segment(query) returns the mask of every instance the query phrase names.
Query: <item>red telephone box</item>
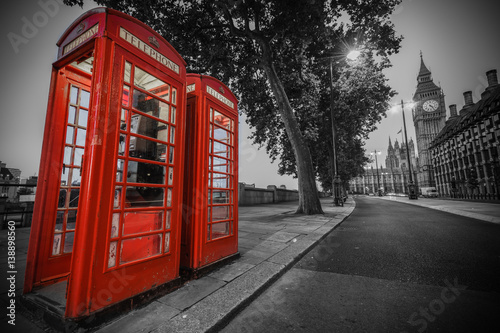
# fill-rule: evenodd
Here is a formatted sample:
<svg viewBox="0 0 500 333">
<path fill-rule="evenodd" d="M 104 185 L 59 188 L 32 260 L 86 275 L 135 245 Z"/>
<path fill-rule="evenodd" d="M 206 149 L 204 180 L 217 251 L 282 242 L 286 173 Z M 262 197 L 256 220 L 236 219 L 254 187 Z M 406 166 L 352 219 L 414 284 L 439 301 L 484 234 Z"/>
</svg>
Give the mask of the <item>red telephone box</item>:
<svg viewBox="0 0 500 333">
<path fill-rule="evenodd" d="M 179 263 L 183 177 L 185 105 L 186 92 L 185 77 L 185 62 L 169 43 L 149 27 L 132 17 L 111 9 L 99 8 L 85 13 L 69 27 L 58 42 L 58 55 L 53 67 L 37 192 L 28 252 L 24 289 L 26 303 L 42 303 L 58 317 L 78 320 L 118 305 L 130 308 L 139 299 L 145 299 L 179 279 Z"/>
<path fill-rule="evenodd" d="M 212 77 L 194 74 L 187 74 L 187 103 L 186 112 L 187 116 L 186 137 L 186 173 L 184 191 L 184 211 L 181 248 L 181 266 L 195 271 L 238 253 L 238 123 L 237 100 L 230 90 L 218 80 Z"/>
</svg>

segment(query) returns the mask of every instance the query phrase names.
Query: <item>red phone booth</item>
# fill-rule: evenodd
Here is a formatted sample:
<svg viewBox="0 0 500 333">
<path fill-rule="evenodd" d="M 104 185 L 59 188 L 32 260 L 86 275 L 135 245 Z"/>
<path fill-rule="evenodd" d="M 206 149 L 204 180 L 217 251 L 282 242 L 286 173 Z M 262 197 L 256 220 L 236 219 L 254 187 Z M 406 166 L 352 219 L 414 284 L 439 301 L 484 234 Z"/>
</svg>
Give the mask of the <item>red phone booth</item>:
<svg viewBox="0 0 500 333">
<path fill-rule="evenodd" d="M 196 271 L 221 260 L 238 254 L 238 122 L 237 99 L 225 85 L 215 78 L 194 74 L 187 74 L 186 141 L 186 171 L 184 191 L 184 211 L 181 247 L 181 267 Z"/>
<path fill-rule="evenodd" d="M 36 199 L 28 252 L 23 299 L 32 306 L 40 305 L 56 317 L 75 320 L 121 308 L 128 308 L 179 281 L 180 232 L 184 165 L 185 62 L 167 41 L 146 25 L 127 15 L 110 9 L 98 8 L 85 13 L 69 27 L 58 42 L 58 55 L 53 67 Z"/>
</svg>

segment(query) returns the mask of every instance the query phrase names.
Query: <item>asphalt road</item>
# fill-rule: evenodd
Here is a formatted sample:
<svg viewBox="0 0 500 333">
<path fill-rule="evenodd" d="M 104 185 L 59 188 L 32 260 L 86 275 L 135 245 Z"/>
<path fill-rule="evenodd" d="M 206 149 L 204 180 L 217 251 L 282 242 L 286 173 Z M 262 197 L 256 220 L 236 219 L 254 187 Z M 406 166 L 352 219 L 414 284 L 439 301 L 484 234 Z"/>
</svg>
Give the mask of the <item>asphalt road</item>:
<svg viewBox="0 0 500 333">
<path fill-rule="evenodd" d="M 412 205 L 366 197 L 358 197 L 353 214 L 227 325 L 222 332 L 500 332 L 500 225 L 472 219 Z"/>
</svg>

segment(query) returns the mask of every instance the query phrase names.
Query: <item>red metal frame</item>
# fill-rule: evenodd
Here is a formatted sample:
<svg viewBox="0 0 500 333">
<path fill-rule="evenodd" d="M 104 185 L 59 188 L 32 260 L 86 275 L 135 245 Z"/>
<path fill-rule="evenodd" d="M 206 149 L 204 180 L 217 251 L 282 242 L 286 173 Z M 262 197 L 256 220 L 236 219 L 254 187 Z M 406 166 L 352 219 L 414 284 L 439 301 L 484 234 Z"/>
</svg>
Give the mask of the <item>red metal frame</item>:
<svg viewBox="0 0 500 333">
<path fill-rule="evenodd" d="M 62 36 L 58 43 L 59 48 L 58 59 L 53 65 L 52 77 L 41 160 L 39 188 L 36 199 L 28 253 L 24 294 L 49 284 L 67 280 L 65 318 L 81 318 L 179 277 L 180 225 L 184 164 L 184 115 L 186 94 L 185 83 L 185 63 L 178 53 L 158 34 L 138 20 L 113 10 L 100 8 L 88 12 L 75 21 Z M 90 90 L 90 103 L 85 144 L 85 156 L 79 165 L 69 164 L 73 170 L 81 171 L 77 220 L 72 253 L 57 256 L 51 255 L 56 214 L 64 155 L 65 135 L 67 129 L 69 90 L 72 83 Z M 129 102 L 134 88 L 143 95 L 148 103 L 155 102 L 169 108 L 176 107 L 176 121 L 158 119 L 151 111 L 140 110 L 122 104 L 124 84 L 124 67 L 126 62 L 133 65 L 132 73 L 139 68 L 177 90 L 177 102 L 158 97 L 134 83 L 129 83 Z M 143 193 L 171 192 L 171 202 L 167 202 L 167 194 L 152 207 L 131 207 L 115 205 L 115 192 L 119 186 L 140 188 Z M 141 175 L 149 175 L 148 170 L 166 169 L 162 182 L 138 176 L 117 181 L 118 161 L 142 167 Z M 128 140 L 125 147 L 130 148 L 131 139 L 144 143 L 154 151 L 166 146 L 169 150 L 158 158 L 142 155 L 132 156 L 129 151 L 120 156 L 120 139 L 123 135 Z M 132 111 L 145 123 L 176 130 L 172 136 L 152 138 L 145 132 L 132 128 Z M 69 66 L 72 62 L 93 54 L 92 76 Z M 147 251 L 156 248 L 154 240 L 148 243 L 148 249 L 141 248 L 147 239 L 160 239 L 159 254 L 153 255 Z M 122 108 L 129 114 L 125 129 L 121 128 Z M 120 202 L 136 200 L 124 190 Z M 110 252 L 116 244 L 116 262 L 111 266 Z M 176 159 L 171 164 L 168 159 L 171 147 Z M 122 258 L 137 259 L 123 265 L 118 261 Z M 121 244 L 134 242 L 134 250 Z M 169 247 L 165 251 L 165 241 L 168 233 Z M 170 226 L 166 225 L 166 215 L 170 214 Z M 171 180 L 167 179 L 170 169 L 174 172 Z M 118 214 L 120 219 L 118 224 L 112 219 Z M 118 225 L 117 234 L 111 228 Z M 150 227 L 145 229 L 140 224 L 146 224 Z"/>
<path fill-rule="evenodd" d="M 186 173 L 184 191 L 184 211 L 181 250 L 181 266 L 195 270 L 237 253 L 238 249 L 238 124 L 237 99 L 223 83 L 212 77 L 193 74 L 187 74 L 187 87 L 188 91 L 186 137 Z"/>
</svg>

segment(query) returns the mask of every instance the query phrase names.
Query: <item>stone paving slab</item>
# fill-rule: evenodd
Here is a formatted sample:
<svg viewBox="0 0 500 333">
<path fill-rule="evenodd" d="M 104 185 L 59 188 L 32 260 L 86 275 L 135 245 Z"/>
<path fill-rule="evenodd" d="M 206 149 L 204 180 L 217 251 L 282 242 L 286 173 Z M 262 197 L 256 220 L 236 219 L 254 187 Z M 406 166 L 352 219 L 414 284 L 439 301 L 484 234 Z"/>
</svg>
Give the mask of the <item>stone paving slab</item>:
<svg viewBox="0 0 500 333">
<path fill-rule="evenodd" d="M 256 265 L 248 263 L 240 262 L 233 262 L 212 273 L 207 276 L 213 278 L 227 282 L 231 281 L 255 266 Z"/>
<path fill-rule="evenodd" d="M 127 332 L 150 332 L 158 327 L 157 318 L 161 318 L 164 320 L 168 320 L 180 313 L 180 310 L 169 306 L 158 301 L 155 301 L 140 309 L 132 311 L 132 312 L 116 321 L 101 329 L 100 332 L 104 333 Z"/>
<path fill-rule="evenodd" d="M 206 278 L 190 281 L 181 288 L 158 299 L 158 301 L 164 304 L 183 311 L 215 291 L 227 284 L 222 280 L 207 276 Z"/>
</svg>

